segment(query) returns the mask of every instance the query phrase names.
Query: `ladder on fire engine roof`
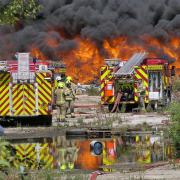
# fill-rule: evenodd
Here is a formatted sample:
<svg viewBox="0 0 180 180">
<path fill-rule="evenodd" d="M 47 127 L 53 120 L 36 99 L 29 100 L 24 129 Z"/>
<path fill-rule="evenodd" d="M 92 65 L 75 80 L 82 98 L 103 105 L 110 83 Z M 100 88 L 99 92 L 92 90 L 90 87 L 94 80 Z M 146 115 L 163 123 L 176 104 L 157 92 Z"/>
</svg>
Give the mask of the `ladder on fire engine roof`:
<svg viewBox="0 0 180 180">
<path fill-rule="evenodd" d="M 115 74 L 116 77 L 121 76 L 132 75 L 132 74 L 134 70 L 133 66 L 134 67 L 135 66 L 139 66 L 147 56 L 147 53 L 145 52 L 142 53 L 142 52 L 138 53 L 135 53 L 125 64 L 125 65 L 120 68 Z"/>
</svg>

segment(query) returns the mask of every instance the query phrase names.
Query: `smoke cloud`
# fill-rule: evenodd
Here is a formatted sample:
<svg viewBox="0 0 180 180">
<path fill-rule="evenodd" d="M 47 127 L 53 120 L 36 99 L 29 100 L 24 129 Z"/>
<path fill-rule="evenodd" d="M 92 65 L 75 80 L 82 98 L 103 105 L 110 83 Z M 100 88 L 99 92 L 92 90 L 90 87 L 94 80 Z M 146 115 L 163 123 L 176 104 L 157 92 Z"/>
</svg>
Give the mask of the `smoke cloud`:
<svg viewBox="0 0 180 180">
<path fill-rule="evenodd" d="M 164 43 L 168 43 L 169 35 L 172 34 L 179 36 L 180 24 L 180 0 L 102 0 L 39 0 L 39 2 L 43 7 L 36 20 L 29 22 L 23 22 L 15 27 L 9 26 L 0 26 L 0 58 L 10 58 L 16 51 L 28 51 L 33 45 L 37 47 L 49 58 L 55 58 L 57 51 L 64 52 L 71 50 L 77 47 L 77 43 L 75 37 L 79 36 L 82 38 L 87 38 L 95 42 L 102 52 L 103 52 L 101 45 L 104 39 L 109 39 L 120 36 L 128 36 L 130 41 L 144 43 L 140 38 L 143 35 L 147 34 L 158 39 Z M 6 5 L 9 0 L 1 0 L 1 5 Z M 51 41 L 53 41 L 53 47 Z M 146 43 L 144 46 L 148 46 Z"/>
</svg>

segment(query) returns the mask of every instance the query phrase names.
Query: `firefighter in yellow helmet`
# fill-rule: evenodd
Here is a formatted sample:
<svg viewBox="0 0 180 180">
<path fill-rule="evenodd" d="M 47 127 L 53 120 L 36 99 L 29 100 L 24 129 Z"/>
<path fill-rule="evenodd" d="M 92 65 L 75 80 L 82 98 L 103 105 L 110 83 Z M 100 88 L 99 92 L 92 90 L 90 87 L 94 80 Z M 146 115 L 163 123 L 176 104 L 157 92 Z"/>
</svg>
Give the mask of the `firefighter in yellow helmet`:
<svg viewBox="0 0 180 180">
<path fill-rule="evenodd" d="M 65 121 L 66 109 L 66 103 L 65 99 L 66 95 L 65 90 L 65 84 L 63 82 L 59 82 L 61 83 L 58 83 L 58 86 L 56 90 L 55 91 L 56 102 L 57 112 L 57 120 L 61 121 Z"/>
<path fill-rule="evenodd" d="M 72 118 L 73 116 L 74 118 L 74 102 L 76 98 L 75 96 L 75 92 L 74 87 L 75 89 L 75 85 L 76 84 L 72 83 L 72 77 L 68 76 L 66 79 L 65 83 L 66 85 L 66 114 L 70 114 Z"/>
</svg>

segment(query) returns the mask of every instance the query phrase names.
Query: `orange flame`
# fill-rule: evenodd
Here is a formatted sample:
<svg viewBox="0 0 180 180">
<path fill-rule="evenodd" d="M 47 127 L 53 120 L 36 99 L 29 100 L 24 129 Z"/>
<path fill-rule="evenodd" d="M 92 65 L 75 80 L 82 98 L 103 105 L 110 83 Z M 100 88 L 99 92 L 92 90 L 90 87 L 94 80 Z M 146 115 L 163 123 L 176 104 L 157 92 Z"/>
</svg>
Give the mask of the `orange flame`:
<svg viewBox="0 0 180 180">
<path fill-rule="evenodd" d="M 67 75 L 72 76 L 75 82 L 87 83 L 93 80 L 98 77 L 100 68 L 103 64 L 105 58 L 118 58 L 123 60 L 127 60 L 136 52 L 145 51 L 149 53 L 149 57 L 158 57 L 161 51 L 162 52 L 169 57 L 177 61 L 173 64 L 178 68 L 180 68 L 180 52 L 178 49 L 180 45 L 180 38 L 175 37 L 171 37 L 169 41 L 164 43 L 154 38 L 148 36 L 144 36 L 135 41 L 130 40 L 128 37 L 122 36 L 117 38 L 104 40 L 101 49 L 103 48 L 106 52 L 102 55 L 100 52 L 100 48 L 97 47 L 96 43 L 88 39 L 84 39 L 76 36 L 75 41 L 77 42 L 78 46 L 74 49 L 67 52 L 62 53 L 62 52 L 57 53 L 58 57 L 61 57 L 65 63 L 67 67 Z M 47 59 L 45 55 L 37 48 L 33 47 L 31 50 L 31 54 L 41 59 Z M 47 39 L 47 45 L 52 48 L 56 48 L 59 42 L 53 39 Z"/>
<path fill-rule="evenodd" d="M 97 75 L 100 67 L 103 63 L 103 59 L 100 55 L 98 49 L 94 43 L 89 40 L 83 40 L 79 38 L 75 39 L 78 43 L 78 47 L 70 52 L 69 54 L 68 52 L 64 58 L 67 67 L 67 71 L 69 75 L 73 77 L 73 78 L 76 82 L 79 81 L 83 83 L 88 82 L 89 82 L 94 79 Z"/>
<path fill-rule="evenodd" d="M 31 50 L 31 54 L 32 56 L 37 58 L 41 60 L 45 60 L 48 59 L 38 48 L 34 47 L 32 47 Z"/>
</svg>

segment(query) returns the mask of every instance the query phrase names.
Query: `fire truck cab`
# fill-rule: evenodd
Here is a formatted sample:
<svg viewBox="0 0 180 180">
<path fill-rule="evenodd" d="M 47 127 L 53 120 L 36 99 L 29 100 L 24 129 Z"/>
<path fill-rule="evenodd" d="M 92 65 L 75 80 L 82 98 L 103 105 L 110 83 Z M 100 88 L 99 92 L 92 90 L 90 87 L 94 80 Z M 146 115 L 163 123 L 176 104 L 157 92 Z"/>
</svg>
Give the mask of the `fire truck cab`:
<svg viewBox="0 0 180 180">
<path fill-rule="evenodd" d="M 11 119 L 17 119 L 21 118 L 28 119 L 28 118 L 33 119 L 32 117 L 39 117 L 36 119 L 42 119 L 50 124 L 51 124 L 52 120 L 53 93 L 54 85 L 54 77 L 56 74 L 65 75 L 65 66 L 60 64 L 57 66 L 51 61 L 44 61 L 36 60 L 31 58 L 29 53 L 17 53 L 17 60 L 9 60 L 0 62 L 0 118 L 4 120 Z"/>
<path fill-rule="evenodd" d="M 131 107 L 139 106 L 140 100 L 140 89 L 144 88 L 144 101 L 146 105 L 151 105 L 155 110 L 159 106 L 165 106 L 171 101 L 172 81 L 172 74 L 170 71 L 170 66 L 167 60 L 159 58 L 148 58 L 146 53 L 135 53 L 127 62 L 116 60 L 116 62 L 113 60 L 111 61 L 115 63 L 106 63 L 101 69 L 101 104 L 108 105 L 110 112 L 114 106 L 122 106 L 122 104 L 128 104 L 133 106 Z"/>
</svg>

